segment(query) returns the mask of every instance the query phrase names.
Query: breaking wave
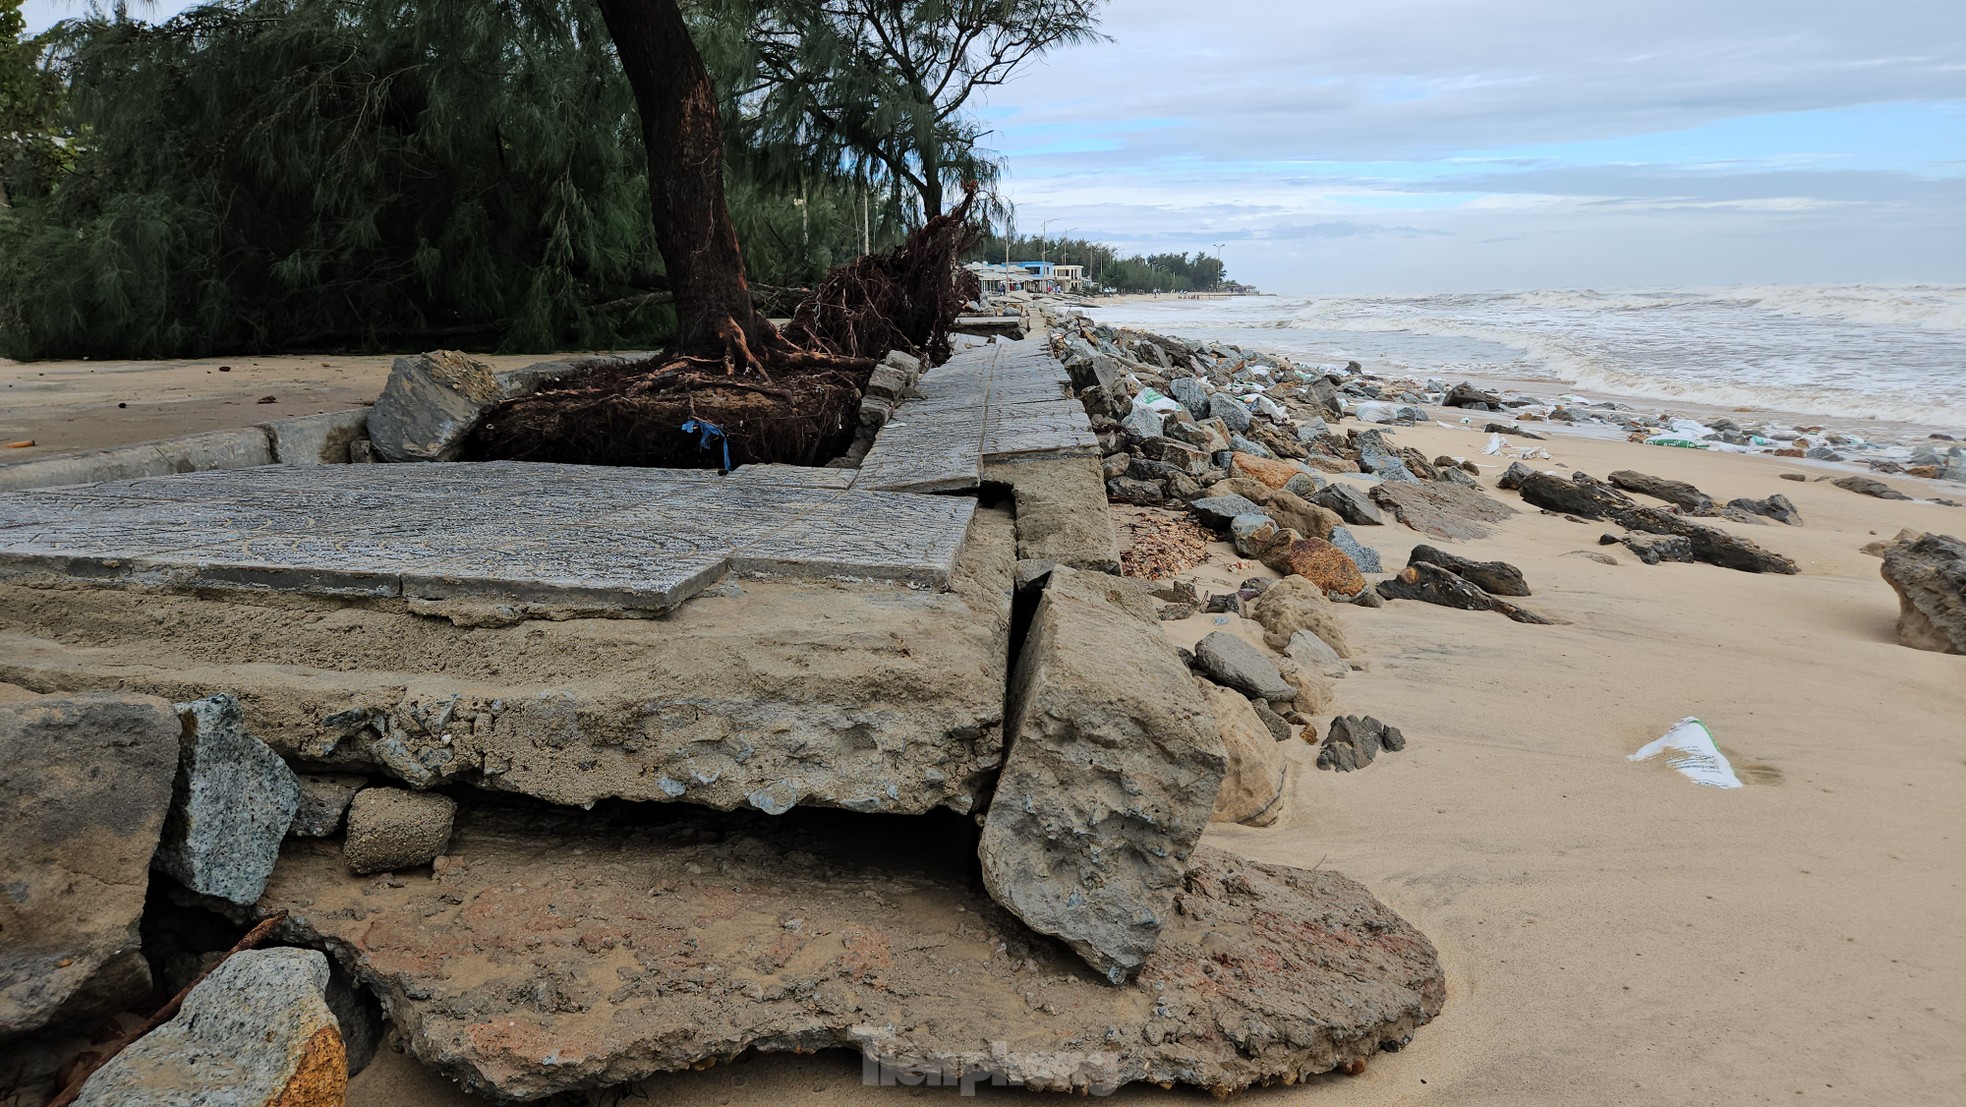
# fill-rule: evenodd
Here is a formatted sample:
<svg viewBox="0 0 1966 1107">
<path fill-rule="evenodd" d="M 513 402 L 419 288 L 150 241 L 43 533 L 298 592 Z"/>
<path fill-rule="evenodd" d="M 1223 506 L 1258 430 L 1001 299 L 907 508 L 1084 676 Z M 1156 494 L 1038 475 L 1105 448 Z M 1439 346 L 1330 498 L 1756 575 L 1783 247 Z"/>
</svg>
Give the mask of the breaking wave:
<svg viewBox="0 0 1966 1107">
<path fill-rule="evenodd" d="M 1623 291 L 1570 290 L 1321 298 L 1263 297 L 1216 301 L 1162 300 L 1095 310 L 1099 319 L 1228 340 L 1235 332 L 1265 331 L 1242 340 L 1302 356 L 1357 359 L 1389 371 L 1434 376 L 1456 373 L 1552 380 L 1587 389 L 1655 399 L 1901 421 L 1950 429 L 1966 428 L 1966 285 L 1799 285 Z"/>
</svg>

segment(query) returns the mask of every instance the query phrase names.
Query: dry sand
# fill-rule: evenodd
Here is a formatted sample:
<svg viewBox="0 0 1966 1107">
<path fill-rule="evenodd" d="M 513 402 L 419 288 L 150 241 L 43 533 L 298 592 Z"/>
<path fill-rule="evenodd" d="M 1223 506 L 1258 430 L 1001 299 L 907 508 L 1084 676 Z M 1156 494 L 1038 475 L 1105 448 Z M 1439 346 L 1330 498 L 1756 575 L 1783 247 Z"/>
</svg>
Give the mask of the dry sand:
<svg viewBox="0 0 1966 1107">
<path fill-rule="evenodd" d="M 1335 868 L 1363 882 L 1435 940 L 1450 976 L 1447 1010 L 1399 1055 L 1384 1055 L 1363 1075 L 1247 1094 L 1261 1104 L 1706 1104 L 1815 1102 L 1908 1105 L 1966 1103 L 1966 656 L 1914 652 L 1894 642 L 1895 597 L 1859 546 L 1907 527 L 1966 536 L 1966 509 L 1870 498 L 1777 474 L 1832 472 L 1806 464 L 1559 436 L 1544 467 L 1603 473 L 1625 467 L 1693 482 L 1719 499 L 1786 493 L 1806 517 L 1803 528 L 1720 523 L 1800 562 L 1802 576 L 1756 576 L 1705 565 L 1646 566 L 1595 539 L 1607 529 L 1528 511 L 1455 552 L 1519 564 L 1536 593 L 1524 603 L 1567 623 L 1525 627 L 1499 616 L 1407 603 L 1344 612 L 1362 670 L 1339 682 L 1336 711 L 1373 714 L 1403 728 L 1410 746 L 1353 775 L 1316 772 L 1308 745 L 1294 748 L 1293 805 L 1277 828 L 1213 831 L 1214 843 L 1271 862 Z M 336 375 L 317 380 L 303 359 L 261 360 L 251 388 L 223 394 L 196 363 L 114 370 L 116 385 L 155 380 L 179 391 L 145 398 L 176 433 L 262 420 L 253 393 L 371 399 L 387 366 L 382 358 L 329 363 Z M 845 1104 L 956 1092 L 863 1088 L 857 1057 L 764 1057 L 649 1081 L 626 1098 L 678 1104 Z M 1689 714 L 1704 718 L 1749 785 L 1734 792 L 1697 787 L 1658 763 L 1630 764 L 1624 757 Z M 91 388 L 81 399 L 44 394 L 30 411 L 0 404 L 0 426 L 69 427 L 77 444 L 104 445 L 135 424 L 97 427 L 100 401 L 115 394 L 69 362 L 59 380 Z M 472 1102 L 404 1057 L 386 1052 L 350 1089 L 355 1107 L 405 1107 Z M 1426 453 L 1476 454 L 1486 435 L 1425 425 L 1393 434 Z M 1396 568 L 1420 536 L 1396 525 L 1355 530 Z M 1193 573 L 1221 589 L 1260 568 L 1237 569 L 1219 545 L 1215 562 Z M 1130 1089 L 1113 1098 L 1130 1104 L 1201 1103 L 1196 1094 Z M 1958 487 L 1888 477 L 1913 496 L 1958 495 Z M 1203 615 L 1168 629 L 1183 642 L 1220 627 Z M 50 367 L 0 365 L 8 383 Z M 1573 552 L 1613 552 L 1615 567 Z"/>
</svg>

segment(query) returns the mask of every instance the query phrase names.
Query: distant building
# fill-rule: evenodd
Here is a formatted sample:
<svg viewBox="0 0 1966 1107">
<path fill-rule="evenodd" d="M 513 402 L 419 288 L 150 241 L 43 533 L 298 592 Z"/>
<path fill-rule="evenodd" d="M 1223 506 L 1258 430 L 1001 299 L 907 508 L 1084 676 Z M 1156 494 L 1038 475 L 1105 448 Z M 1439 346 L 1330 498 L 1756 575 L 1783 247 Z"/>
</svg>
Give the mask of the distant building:
<svg viewBox="0 0 1966 1107">
<path fill-rule="evenodd" d="M 1083 266 L 1053 263 L 1045 261 L 1024 261 L 1016 264 L 1019 268 L 1036 277 L 1039 283 L 1038 290 L 1052 292 L 1080 292 L 1086 283 Z"/>
<path fill-rule="evenodd" d="M 964 268 L 976 275 L 985 292 L 1006 292 L 1023 290 L 1037 283 L 1037 278 L 1025 268 L 979 262 L 970 262 Z"/>
</svg>

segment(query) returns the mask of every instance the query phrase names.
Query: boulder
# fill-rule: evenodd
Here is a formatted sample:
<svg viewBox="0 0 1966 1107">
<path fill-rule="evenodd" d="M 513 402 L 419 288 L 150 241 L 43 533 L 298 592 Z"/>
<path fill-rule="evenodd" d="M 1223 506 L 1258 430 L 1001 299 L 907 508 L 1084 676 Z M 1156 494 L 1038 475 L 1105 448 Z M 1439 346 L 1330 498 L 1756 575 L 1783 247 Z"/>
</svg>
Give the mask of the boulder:
<svg viewBox="0 0 1966 1107">
<path fill-rule="evenodd" d="M 76 1107 L 342 1107 L 347 1092 L 348 1064 L 338 1024 L 324 997 L 330 976 L 326 956 L 314 950 L 275 948 L 243 951 L 230 957 L 192 990 L 176 1016 L 127 1047 L 89 1077 L 76 1100 Z"/>
<path fill-rule="evenodd" d="M 1517 567 L 1501 561 L 1479 562 L 1458 556 L 1425 544 L 1414 546 L 1409 556 L 1409 564 L 1423 561 L 1437 565 L 1469 581 L 1492 595 L 1518 597 L 1530 596 L 1531 592 L 1521 571 Z"/>
<path fill-rule="evenodd" d="M 1386 482 L 1413 482 L 1419 479 L 1408 467 L 1396 449 L 1385 439 L 1384 432 L 1376 430 L 1354 430 L 1350 432 L 1350 446 L 1356 454 L 1360 470 L 1378 475 Z"/>
<path fill-rule="evenodd" d="M 1283 485 L 1282 489 L 1309 501 L 1326 483 L 1323 478 L 1307 473 L 1299 472 Z"/>
<path fill-rule="evenodd" d="M 1383 751 L 1399 752 L 1405 748 L 1406 742 L 1398 728 L 1388 726 L 1373 717 L 1343 716 L 1333 720 L 1321 745 L 1316 763 L 1318 768 L 1343 772 L 1357 771 L 1369 764 Z"/>
<path fill-rule="evenodd" d="M 1600 544 L 1622 543 L 1646 565 L 1656 565 L 1666 561 L 1692 563 L 1695 559 L 1691 539 L 1676 535 L 1658 535 L 1640 532 L 1635 532 L 1621 536 L 1607 535 L 1600 539 Z"/>
<path fill-rule="evenodd" d="M 1253 417 L 1249 406 L 1236 397 L 1226 392 L 1216 392 L 1209 397 L 1208 417 L 1221 419 L 1232 432 L 1240 433 L 1247 432 L 1252 425 Z"/>
<path fill-rule="evenodd" d="M 299 795 L 295 816 L 288 830 L 289 835 L 303 837 L 328 837 L 340 831 L 346 812 L 355 794 L 366 786 L 368 780 L 360 775 L 303 773 L 298 775 Z"/>
<path fill-rule="evenodd" d="M 1109 479 L 1106 483 L 1106 497 L 1112 502 L 1144 506 L 1161 504 L 1167 500 L 1167 490 L 1163 482 L 1123 477 Z"/>
<path fill-rule="evenodd" d="M 446 796 L 386 787 L 370 787 L 356 793 L 348 810 L 344 854 L 349 871 L 360 874 L 404 870 L 430 864 L 445 851 L 451 836 L 457 803 Z"/>
<path fill-rule="evenodd" d="M 0 705 L 0 835 L 0 993 L 0 1041 L 55 1023 L 115 1010 L 149 990 L 150 974 L 139 948 L 138 922 L 144 906 L 149 868 L 170 803 L 172 777 L 179 755 L 179 720 L 168 701 L 137 695 L 99 693 L 73 696 L 43 696 Z"/>
<path fill-rule="evenodd" d="M 1259 648 L 1236 636 L 1218 630 L 1202 638 L 1195 648 L 1196 666 L 1217 683 L 1269 701 L 1286 701 L 1294 698 L 1296 691 L 1281 675 L 1275 663 Z"/>
<path fill-rule="evenodd" d="M 1398 521 L 1413 529 L 1438 539 L 1468 541 L 1486 538 L 1492 533 L 1491 524 L 1514 516 L 1514 510 L 1478 490 L 1451 484 L 1415 481 L 1396 483 L 1382 483 L 1373 487 L 1370 494 L 1374 501 L 1391 512 Z"/>
<path fill-rule="evenodd" d="M 1247 698 L 1235 691 L 1200 682 L 1210 712 L 1215 720 L 1227 765 L 1215 800 L 1211 822 L 1271 826 L 1281 814 L 1288 767 L 1278 748 L 1277 741 Z"/>
<path fill-rule="evenodd" d="M 1136 404 L 1126 417 L 1121 420 L 1121 428 L 1131 439 L 1140 440 L 1163 436 L 1164 419 L 1161 415 L 1144 406 Z"/>
<path fill-rule="evenodd" d="M 1301 664 L 1288 657 L 1278 659 L 1277 664 L 1280 674 L 1297 692 L 1290 705 L 1295 713 L 1304 716 L 1316 715 L 1326 710 L 1335 697 L 1335 691 L 1328 677 L 1314 666 Z M 1264 704 L 1267 711 L 1267 701 L 1254 701 Z"/>
<path fill-rule="evenodd" d="M 1331 678 L 1343 678 L 1349 675 L 1350 667 L 1327 642 L 1309 630 L 1297 631 L 1291 636 L 1285 650 L 1285 657 L 1302 669 L 1309 669 Z"/>
<path fill-rule="evenodd" d="M 1204 525 L 1219 529 L 1226 528 L 1235 517 L 1245 515 L 1261 515 L 1265 513 L 1260 505 L 1247 498 L 1237 495 L 1212 495 L 1189 502 L 1189 508 Z"/>
<path fill-rule="evenodd" d="M 1265 644 L 1282 652 L 1298 633 L 1306 632 L 1322 640 L 1341 658 L 1352 656 L 1347 639 L 1336 613 L 1336 607 L 1327 600 L 1324 590 L 1305 578 L 1292 576 L 1275 583 L 1250 605 L 1247 616 L 1263 628 Z"/>
<path fill-rule="evenodd" d="M 1272 489 L 1282 489 L 1292 478 L 1303 474 L 1296 467 L 1284 462 L 1268 459 L 1245 452 L 1237 452 L 1232 455 L 1230 470 L 1232 476 L 1251 478 Z"/>
<path fill-rule="evenodd" d="M 1442 405 L 1449 407 L 1479 407 L 1485 409 L 1494 409 L 1500 406 L 1501 401 L 1499 395 L 1479 389 L 1467 382 L 1462 382 L 1446 392 Z"/>
<path fill-rule="evenodd" d="M 1169 381 L 1168 394 L 1174 399 L 1182 403 L 1195 420 L 1209 419 L 1209 394 L 1201 381 L 1193 377 L 1179 377 Z"/>
<path fill-rule="evenodd" d="M 1924 534 L 1901 539 L 1885 549 L 1881 574 L 1898 594 L 1901 608 L 1896 630 L 1901 643 L 1912 648 L 1954 654 L 1966 653 L 1966 543 L 1952 536 Z"/>
<path fill-rule="evenodd" d="M 984 883 L 995 900 L 1039 932 L 1057 937 L 1114 984 L 1131 979 L 1155 950 L 1179 892 L 1191 852 L 1208 822 L 1226 766 L 1217 725 L 1175 650 L 1154 622 L 1106 598 L 1102 582 L 1067 569 L 1054 572 L 1032 620 L 1012 683 L 1007 726 L 1012 741 L 978 845 Z"/>
<path fill-rule="evenodd" d="M 1306 537 L 1327 538 L 1339 527 L 1341 520 L 1337 514 L 1307 501 L 1292 492 L 1282 489 L 1271 489 L 1262 499 L 1263 510 L 1284 527 L 1295 531 Z"/>
<path fill-rule="evenodd" d="M 1628 528 L 1649 533 L 1682 536 L 1689 540 L 1696 560 L 1746 572 L 1796 575 L 1800 570 L 1790 558 L 1763 549 L 1749 540 L 1714 527 L 1695 523 L 1659 508 L 1639 508 L 1619 514 L 1618 521 Z"/>
<path fill-rule="evenodd" d="M 1549 624 L 1551 620 L 1491 595 L 1450 571 L 1428 562 L 1414 562 L 1391 579 L 1380 582 L 1376 589 L 1383 598 L 1414 600 L 1465 610 L 1499 612 L 1520 623 Z"/>
<path fill-rule="evenodd" d="M 1911 497 L 1874 478 L 1862 476 L 1848 476 L 1829 482 L 1838 487 L 1861 494 L 1889 500 L 1911 500 Z"/>
<path fill-rule="evenodd" d="M 616 1085 L 754 1052 L 854 1049 L 883 1074 L 1000 1077 L 1042 1090 L 1103 1091 L 1141 1080 L 1229 1091 L 1261 1083 L 1297 1082 L 1400 1045 L 1442 1005 L 1442 970 L 1428 941 L 1340 873 L 1266 866 L 1198 845 L 1156 950 L 1135 981 L 1114 985 L 985 895 L 974 865 L 932 832 L 904 834 L 877 820 L 696 816 L 682 809 L 661 826 L 604 812 L 478 813 L 461 824 L 457 846 L 430 879 L 387 882 L 350 876 L 326 843 L 292 840 L 264 908 L 291 910 L 285 932 L 329 949 L 382 999 L 409 1054 L 471 1092 L 510 1101 Z"/>
<path fill-rule="evenodd" d="M 370 440 L 379 456 L 389 461 L 454 461 L 461 458 L 466 438 L 503 399 L 496 372 L 488 364 L 457 350 L 396 357 L 383 391 L 370 412 L 368 427 Z"/>
<path fill-rule="evenodd" d="M 1367 588 L 1367 584 L 1359 568 L 1345 552 L 1331 542 L 1315 538 L 1301 538 L 1273 550 L 1267 560 L 1277 569 L 1309 580 L 1329 594 L 1352 597 Z"/>
<path fill-rule="evenodd" d="M 1279 543 L 1289 541 L 1289 536 L 1266 514 L 1245 514 L 1234 517 L 1230 522 L 1230 536 L 1238 555 L 1247 558 L 1260 559 Z"/>
<path fill-rule="evenodd" d="M 1524 501 L 1534 506 L 1558 513 L 1596 519 L 1613 518 L 1638 507 L 1637 503 L 1615 489 L 1583 474 L 1573 474 L 1571 479 L 1540 471 L 1526 470 L 1517 476 L 1519 493 Z"/>
<path fill-rule="evenodd" d="M 1346 527 L 1332 527 L 1328 540 L 1349 556 L 1362 573 L 1378 573 L 1383 571 L 1382 559 L 1376 549 L 1363 545 Z"/>
<path fill-rule="evenodd" d="M 1366 492 L 1349 483 L 1333 482 L 1318 490 L 1309 498 L 1310 502 L 1334 512 L 1346 522 L 1355 525 L 1384 525 L 1383 515 Z"/>
<path fill-rule="evenodd" d="M 1141 456 L 1173 466 L 1182 472 L 1192 475 L 1199 475 L 1207 472 L 1214 466 L 1208 454 L 1195 447 L 1168 437 L 1148 438 L 1139 444 Z"/>
<path fill-rule="evenodd" d="M 1762 499 L 1739 498 L 1729 501 L 1727 507 L 1752 515 L 1773 519 L 1786 525 L 1795 526 L 1804 525 L 1799 511 L 1787 497 L 1780 494 L 1774 494 Z"/>
<path fill-rule="evenodd" d="M 1708 495 L 1689 483 L 1649 475 L 1630 470 L 1612 471 L 1607 478 L 1612 485 L 1624 491 L 1643 494 L 1676 505 L 1690 515 L 1707 516 L 1717 514 L 1716 502 Z"/>
<path fill-rule="evenodd" d="M 257 901 L 276 861 L 279 847 L 299 809 L 300 781 L 278 753 L 245 730 L 243 712 L 236 697 L 224 693 L 176 707 L 182 720 L 181 754 L 173 787 L 172 806 L 153 865 L 192 891 L 243 906 Z"/>
</svg>

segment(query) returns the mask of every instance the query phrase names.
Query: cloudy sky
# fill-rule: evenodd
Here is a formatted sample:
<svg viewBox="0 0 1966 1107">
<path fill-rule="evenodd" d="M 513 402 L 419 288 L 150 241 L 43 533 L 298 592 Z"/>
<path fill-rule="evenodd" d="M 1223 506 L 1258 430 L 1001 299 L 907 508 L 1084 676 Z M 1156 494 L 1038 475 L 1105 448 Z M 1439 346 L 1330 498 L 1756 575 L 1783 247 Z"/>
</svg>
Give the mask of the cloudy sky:
<svg viewBox="0 0 1966 1107">
<path fill-rule="evenodd" d="M 1112 0 L 1105 25 L 1114 42 L 1068 51 L 993 97 L 989 110 L 1023 228 L 1069 229 L 1145 249 L 1222 249 L 1233 274 L 1280 291 L 1400 291 L 1841 281 L 1966 281 L 1966 4 L 1951 0 L 1698 0 L 1649 0 L 1619 5 L 1556 0 L 1386 0 L 1368 4 L 1265 0 Z"/>
<path fill-rule="evenodd" d="M 1276 291 L 1349 292 L 1850 281 L 1966 281 L 1966 4 L 1955 0 L 1643 0 L 1623 5 L 1560 0 L 1378 0 L 1372 4 L 1277 0 L 1109 0 L 1104 28 L 1113 41 L 1063 52 L 993 94 L 985 110 L 994 147 L 1011 160 L 1007 190 L 1025 231 L 1071 232 L 1142 250 L 1222 250 L 1232 274 Z M 42 23 L 77 9 L 66 0 L 28 0 L 29 18 Z"/>
</svg>

